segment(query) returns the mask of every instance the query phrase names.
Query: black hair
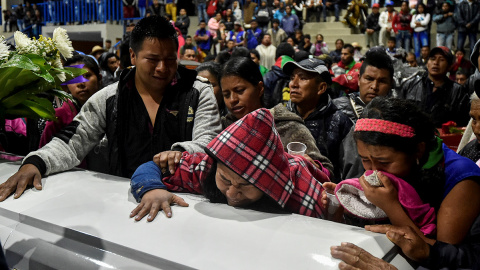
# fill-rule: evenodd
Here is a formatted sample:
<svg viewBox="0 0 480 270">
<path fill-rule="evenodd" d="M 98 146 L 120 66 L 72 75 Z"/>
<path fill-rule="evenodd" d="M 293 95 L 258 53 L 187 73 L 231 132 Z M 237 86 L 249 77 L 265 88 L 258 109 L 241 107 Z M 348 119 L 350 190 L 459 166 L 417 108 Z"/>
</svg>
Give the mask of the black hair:
<svg viewBox="0 0 480 270">
<path fill-rule="evenodd" d="M 306 34 L 302 37 L 306 38 L 311 39 L 311 38 L 310 34 Z"/>
<path fill-rule="evenodd" d="M 196 69 L 197 72 L 206 71 L 207 71 L 213 76 L 217 79 L 218 82 L 220 82 L 222 70 L 222 66 L 218 63 L 211 61 L 209 62 L 205 62 L 199 65 Z"/>
<path fill-rule="evenodd" d="M 347 43 L 348 44 L 344 44 L 343 49 L 347 49 L 352 55 L 354 52 L 354 48 L 351 44 Z"/>
<path fill-rule="evenodd" d="M 415 54 L 412 52 L 408 52 L 406 55 L 406 57 L 410 56 L 414 56 L 414 58 L 416 58 Z"/>
<path fill-rule="evenodd" d="M 396 43 L 396 38 L 395 37 L 391 37 L 387 40 L 390 41 L 394 41 L 392 42 Z"/>
<path fill-rule="evenodd" d="M 464 75 L 468 78 L 469 77 L 468 74 L 465 69 L 463 69 L 459 68 L 456 73 L 456 75 Z"/>
<path fill-rule="evenodd" d="M 419 14 L 418 8 L 420 7 L 418 6 L 422 6 L 424 9 L 424 13 L 427 13 L 426 5 L 420 2 L 420 3 L 417 4 L 416 9 L 417 14 Z"/>
<path fill-rule="evenodd" d="M 465 50 L 463 49 L 459 49 L 455 50 L 455 53 L 460 52 L 462 52 L 465 56 Z"/>
<path fill-rule="evenodd" d="M 131 34 L 130 39 L 130 47 L 136 53 L 138 53 L 142 46 L 145 39 L 171 39 L 175 44 L 175 49 L 178 49 L 178 41 L 177 34 L 173 26 L 168 20 L 163 17 L 159 16 L 150 16 L 140 20 L 135 26 Z"/>
<path fill-rule="evenodd" d="M 189 35 L 187 35 L 186 38 L 193 38 Z"/>
<path fill-rule="evenodd" d="M 280 23 L 279 19 L 273 19 L 272 22 L 272 26 L 273 24 L 274 23 L 280 24 Z"/>
<path fill-rule="evenodd" d="M 66 59 L 64 66 L 68 66 L 80 63 L 84 64 L 84 66 L 90 69 L 99 80 L 100 78 L 100 69 L 97 63 L 93 58 L 89 56 L 83 55 L 76 53 L 78 54 L 74 54 L 71 58 Z"/>
<path fill-rule="evenodd" d="M 363 74 L 367 66 L 372 66 L 379 69 L 384 69 L 388 71 L 391 84 L 393 89 L 394 78 L 393 80 L 394 73 L 394 69 L 393 62 L 390 56 L 386 52 L 383 48 L 379 47 L 374 47 L 368 51 L 365 55 L 364 60 L 361 66 L 359 73 L 360 78 Z"/>
<path fill-rule="evenodd" d="M 227 76 L 236 76 L 241 78 L 247 81 L 253 85 L 257 86 L 259 82 L 263 82 L 263 78 L 258 65 L 249 58 L 243 57 L 233 57 L 225 63 L 221 77 L 223 78 Z"/>
<path fill-rule="evenodd" d="M 260 56 L 259 52 L 257 52 L 259 51 L 255 49 L 251 49 L 250 52 L 250 53 L 255 55 L 259 60 L 261 59 Z"/>
<path fill-rule="evenodd" d="M 108 65 L 108 59 L 112 58 L 110 57 L 115 57 L 117 61 L 118 59 L 119 61 L 119 57 L 115 54 L 111 52 L 105 52 L 100 56 L 98 60 L 99 62 L 100 68 L 105 71 L 109 73 L 112 73 L 109 68 Z"/>
<path fill-rule="evenodd" d="M 231 54 L 227 51 L 222 51 L 218 53 L 216 58 L 215 61 L 221 65 L 225 64 L 231 57 Z"/>
<path fill-rule="evenodd" d="M 283 42 L 279 44 L 276 50 L 275 60 L 276 59 L 277 59 L 281 56 L 285 55 L 290 57 L 293 58 L 295 54 L 295 50 L 294 49 L 291 45 L 286 42 Z"/>
<path fill-rule="evenodd" d="M 335 42 L 335 44 L 339 41 L 343 42 L 341 43 L 344 44 L 345 44 L 343 40 L 344 39 L 337 39 Z"/>
<path fill-rule="evenodd" d="M 207 55 L 203 60 L 204 63 L 207 62 L 215 61 L 215 56 L 210 54 L 211 55 Z"/>
<path fill-rule="evenodd" d="M 238 57 L 245 57 L 250 58 L 250 54 L 249 50 L 245 47 L 236 47 L 233 51 L 231 55 L 231 58 Z"/>
<path fill-rule="evenodd" d="M 308 59 L 310 54 L 308 54 L 310 53 L 303 50 L 302 50 L 295 52 L 295 54 L 294 59 L 296 63 L 297 61 L 297 63 L 303 60 Z"/>
<path fill-rule="evenodd" d="M 397 151 L 405 153 L 408 155 L 414 155 L 418 150 L 418 145 L 425 142 L 425 151 L 419 162 L 420 166 L 416 166 L 414 170 L 410 175 L 414 176 L 404 180 L 413 186 L 425 203 L 430 203 L 437 211 L 439 207 L 443 196 L 443 189 L 445 178 L 442 165 L 435 166 L 430 169 L 422 169 L 419 167 L 427 162 L 430 151 L 436 148 L 437 144 L 435 135 L 437 130 L 430 117 L 418 107 L 414 101 L 401 99 L 376 97 L 366 106 L 360 118 L 381 119 L 406 125 L 413 128 L 415 134 L 412 138 L 372 131 L 355 131 L 353 135 L 355 140 L 359 140 L 369 145 L 390 147 Z"/>
<path fill-rule="evenodd" d="M 184 55 L 186 50 L 189 49 L 193 50 L 195 53 L 196 55 L 197 53 L 196 47 L 192 44 L 186 44 L 180 48 L 180 54 L 183 55 Z"/>
<path fill-rule="evenodd" d="M 109 43 L 113 42 L 109 39 L 108 39 L 104 42 Z"/>
</svg>

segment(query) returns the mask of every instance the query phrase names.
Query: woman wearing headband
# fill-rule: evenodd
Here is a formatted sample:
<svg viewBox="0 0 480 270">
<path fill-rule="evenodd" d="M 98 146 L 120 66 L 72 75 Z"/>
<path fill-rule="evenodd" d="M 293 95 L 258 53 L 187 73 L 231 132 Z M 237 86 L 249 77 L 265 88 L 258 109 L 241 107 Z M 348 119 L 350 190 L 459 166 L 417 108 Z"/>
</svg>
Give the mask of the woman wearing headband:
<svg viewBox="0 0 480 270">
<path fill-rule="evenodd" d="M 392 225 L 399 226 L 410 226 L 428 244 L 433 245 L 436 240 L 451 244 L 459 244 L 470 235 L 469 230 L 480 212 L 480 169 L 472 161 L 460 156 L 445 146 L 439 138 L 435 136 L 436 129 L 428 117 L 416 107 L 414 103 L 406 100 L 375 98 L 365 109 L 355 128 L 354 135 L 357 145 L 357 149 L 365 170 L 380 170 L 378 177 L 382 185 L 377 187 L 370 185 L 362 175 L 359 181 L 367 199 L 386 213 Z M 437 217 L 437 230 L 432 239 L 425 237 L 401 203 L 402 194 L 395 188 L 394 181 L 380 172 L 385 172 L 404 180 L 415 189 L 423 203 L 430 204 L 435 210 Z"/>
<path fill-rule="evenodd" d="M 386 234 L 389 239 L 400 247 L 405 255 L 423 267 L 429 269 L 478 269 L 480 261 L 480 182 L 480 170 L 472 161 L 458 155 L 446 147 L 435 134 L 434 124 L 410 101 L 405 100 L 376 98 L 371 101 L 358 121 L 354 133 L 359 155 L 366 170 L 378 170 L 400 177 L 413 186 L 423 201 L 434 207 L 437 217 L 437 231 L 435 239 L 426 238 L 413 223 L 399 203 L 402 194 L 392 186 L 393 181 L 382 174 L 379 178 L 384 186 L 375 187 L 369 184 L 363 176 L 359 179 L 367 198 L 386 212 L 392 225 L 365 226 L 367 230 Z M 341 246 L 331 247 L 331 255 L 344 261 L 338 266 L 343 270 L 352 266 L 356 269 L 396 269 L 380 259 L 374 257 L 364 250 L 349 243 L 342 243 Z"/>
</svg>

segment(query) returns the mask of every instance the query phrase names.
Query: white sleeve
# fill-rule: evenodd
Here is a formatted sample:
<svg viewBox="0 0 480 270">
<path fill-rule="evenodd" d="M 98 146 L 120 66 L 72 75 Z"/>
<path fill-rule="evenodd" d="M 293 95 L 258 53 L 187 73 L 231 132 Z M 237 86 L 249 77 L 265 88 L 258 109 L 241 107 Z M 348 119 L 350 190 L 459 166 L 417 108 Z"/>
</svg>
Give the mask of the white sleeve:
<svg viewBox="0 0 480 270">
<path fill-rule="evenodd" d="M 213 90 L 210 84 L 203 83 L 206 79 L 198 77 L 193 86 L 193 87 L 197 89 L 200 93 L 197 110 L 195 113 L 192 141 L 180 142 L 172 145 L 172 149 L 176 146 L 180 146 L 188 152 L 190 153 L 203 152 L 208 143 L 216 137 L 216 135 L 222 131 L 219 110 Z"/>
</svg>

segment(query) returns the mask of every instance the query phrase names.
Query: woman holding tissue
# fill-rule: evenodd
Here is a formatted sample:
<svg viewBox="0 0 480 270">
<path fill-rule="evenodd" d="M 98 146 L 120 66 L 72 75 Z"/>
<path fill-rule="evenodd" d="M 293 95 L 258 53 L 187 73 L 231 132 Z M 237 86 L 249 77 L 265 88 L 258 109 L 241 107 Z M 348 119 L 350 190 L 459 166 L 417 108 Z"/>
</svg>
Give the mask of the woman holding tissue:
<svg viewBox="0 0 480 270">
<path fill-rule="evenodd" d="M 368 176 L 373 171 L 378 171 L 377 176 L 379 183 L 374 183 L 364 175 L 358 179 L 360 188 L 369 202 L 384 211 L 391 224 L 395 226 L 409 226 L 431 246 L 436 240 L 451 244 L 459 244 L 466 238 L 473 223 L 480 213 L 480 169 L 472 161 L 460 156 L 445 146 L 439 138 L 435 136 L 435 127 L 427 116 L 417 108 L 413 102 L 407 100 L 376 98 L 369 103 L 355 127 L 354 135 L 357 145 L 357 150 Z M 424 218 L 432 218 L 428 208 L 418 217 L 424 203 L 430 205 L 436 211 L 436 232 L 431 232 L 429 236 L 434 239 L 424 237 L 424 232 L 420 231 L 419 223 L 425 222 Z M 404 182 L 410 185 L 420 198 L 417 209 L 414 205 L 405 206 L 406 195 Z M 336 186 L 335 191 L 338 199 L 342 202 L 340 191 L 343 181 Z M 327 190 L 331 190 L 335 185 L 330 183 L 324 186 Z M 326 194 L 322 199 L 326 203 Z"/>
</svg>

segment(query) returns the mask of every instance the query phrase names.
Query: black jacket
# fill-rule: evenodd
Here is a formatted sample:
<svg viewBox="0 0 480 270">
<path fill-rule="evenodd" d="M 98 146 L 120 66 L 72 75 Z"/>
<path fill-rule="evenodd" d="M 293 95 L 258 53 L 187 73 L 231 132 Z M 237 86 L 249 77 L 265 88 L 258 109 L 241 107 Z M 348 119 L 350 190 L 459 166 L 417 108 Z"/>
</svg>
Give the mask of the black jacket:
<svg viewBox="0 0 480 270">
<path fill-rule="evenodd" d="M 286 85 L 288 88 L 288 82 L 290 81 L 290 77 L 288 75 L 284 74 L 281 68 L 277 66 L 273 66 L 271 70 L 267 72 L 264 76 L 264 103 L 265 107 L 269 109 L 282 102 L 282 93 L 280 88 Z"/>
<path fill-rule="evenodd" d="M 366 29 L 372 29 L 375 31 L 380 31 L 379 19 L 380 13 L 376 14 L 374 14 L 373 12 L 367 16 L 366 23 L 365 22 Z"/>
<path fill-rule="evenodd" d="M 480 269 L 480 216 L 478 216 L 472 225 L 468 234 L 463 242 L 457 245 L 448 244 L 443 242 L 437 241 L 434 245 L 430 247 L 430 254 L 428 260 L 422 262 L 420 267 L 417 269 Z"/>
<path fill-rule="evenodd" d="M 471 54 L 470 59 L 471 63 L 475 66 L 475 73 L 470 76 L 465 84 L 467 88 L 468 86 L 468 91 L 469 95 L 473 94 L 473 93 L 477 88 L 477 97 L 479 93 L 480 95 L 480 73 L 478 67 L 479 67 L 478 63 L 479 53 L 480 44 L 480 40 L 476 42 L 473 52 Z"/>
<path fill-rule="evenodd" d="M 333 104 L 341 111 L 346 115 L 354 122 L 356 122 L 363 111 L 364 107 L 366 106 L 364 102 L 360 99 L 359 92 L 355 92 L 351 93 L 346 96 L 340 97 L 333 100 Z"/>
<path fill-rule="evenodd" d="M 183 36 L 186 36 L 188 33 L 188 29 L 190 24 L 190 20 L 188 16 L 187 15 L 183 16 L 179 16 L 181 15 L 177 16 L 177 21 L 175 22 L 175 26 L 180 29 L 181 32 Z"/>
<path fill-rule="evenodd" d="M 318 148 L 322 154 L 331 160 L 334 166 L 334 171 L 335 179 L 339 181 L 339 168 L 338 164 L 340 144 L 350 130 L 354 123 L 334 105 L 329 96 L 328 100 L 318 105 L 317 109 L 305 118 L 304 121 L 306 126 L 310 131 L 316 142 Z M 287 109 L 297 114 L 296 106 L 290 101 L 287 104 Z"/>
<path fill-rule="evenodd" d="M 411 78 L 402 83 L 401 88 L 398 93 L 397 97 L 416 101 L 420 108 L 431 116 L 436 127 L 441 127 L 442 124 L 451 121 L 455 121 L 458 126 L 466 126 L 469 120 L 470 103 L 468 94 L 465 88 L 445 77 L 445 83 L 433 93 L 432 92 L 433 84 L 428 77 L 428 73 L 426 73 L 422 76 L 417 75 Z"/>
<path fill-rule="evenodd" d="M 166 91 L 160 106 L 159 110 L 153 130 L 153 135 L 151 139 L 149 134 L 144 134 L 147 140 L 138 140 L 139 128 L 148 126 L 147 119 L 139 117 L 142 109 L 142 101 L 137 91 L 132 91 L 135 87 L 133 82 L 136 70 L 132 69 L 122 72 L 118 86 L 117 94 L 107 99 L 107 123 L 106 134 L 109 139 L 108 147 L 110 160 L 109 159 L 110 174 L 126 176 L 131 176 L 138 166 L 150 160 L 153 155 L 170 149 L 175 142 L 188 141 L 192 140 L 193 121 L 187 121 L 189 107 L 193 108 L 193 111 L 197 111 L 199 92 L 192 85 L 196 78 L 196 73 L 179 67 L 181 79 L 177 85 L 170 87 L 177 88 Z M 172 117 L 167 111 L 179 111 L 176 118 Z M 185 149 L 173 149 L 181 152 Z"/>
<path fill-rule="evenodd" d="M 466 0 L 461 2 L 460 2 L 456 8 L 455 14 L 455 18 L 457 23 L 457 28 L 459 32 L 478 32 L 478 24 L 480 20 L 480 4 L 478 1 L 474 0 L 470 6 Z M 469 23 L 473 25 L 469 28 L 466 28 L 466 25 Z"/>
</svg>

